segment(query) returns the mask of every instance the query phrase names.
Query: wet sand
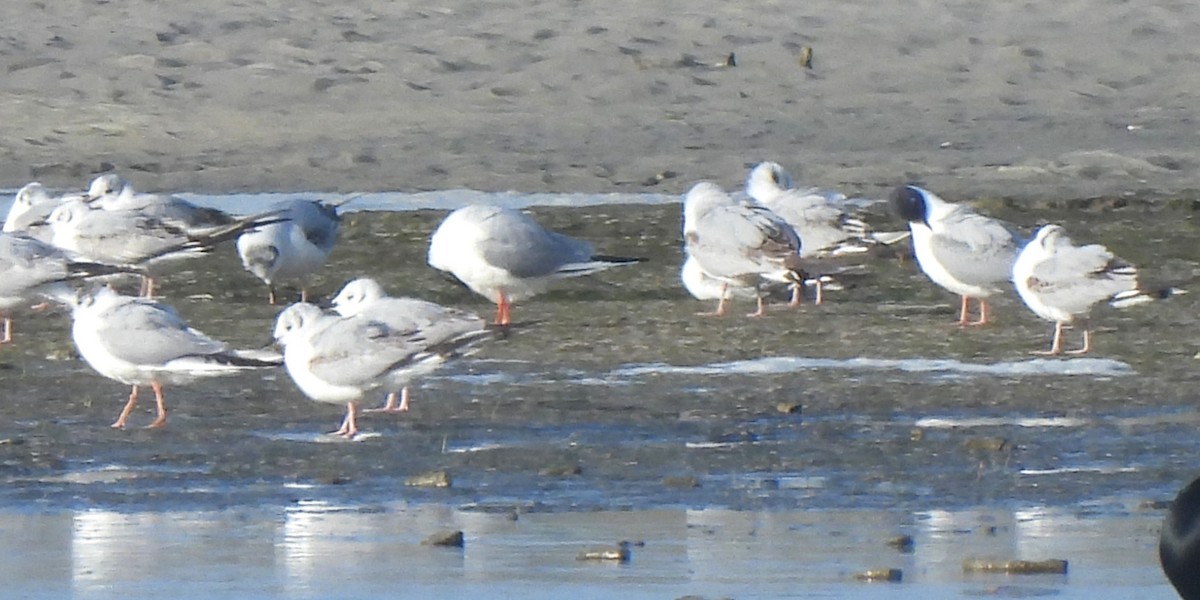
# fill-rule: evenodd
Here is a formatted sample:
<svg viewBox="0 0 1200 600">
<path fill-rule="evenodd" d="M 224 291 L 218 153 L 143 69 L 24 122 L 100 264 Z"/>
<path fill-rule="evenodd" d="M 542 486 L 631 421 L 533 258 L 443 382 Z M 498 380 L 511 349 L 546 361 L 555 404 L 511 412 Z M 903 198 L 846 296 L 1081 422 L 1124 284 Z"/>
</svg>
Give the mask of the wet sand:
<svg viewBox="0 0 1200 600">
<path fill-rule="evenodd" d="M 810 183 L 871 195 L 903 181 L 920 180 L 952 197 L 1079 198 L 1097 196 L 1157 196 L 1195 189 L 1200 160 L 1194 139 L 1200 6 L 1167 0 L 1144 3 L 1084 0 L 1039 4 L 962 0 L 887 4 L 828 1 L 773 3 L 467 1 L 439 5 L 265 0 L 220 6 L 176 0 L 127 4 L 72 0 L 50 3 L 15 2 L 1 6 L 0 121 L 0 186 L 15 188 L 34 178 L 59 188 L 79 188 L 96 172 L 117 168 L 147 191 L 404 191 L 460 188 L 533 192 L 682 191 L 699 178 L 739 186 L 747 162 L 774 158 Z M 812 67 L 800 64 L 809 47 Z"/>
</svg>

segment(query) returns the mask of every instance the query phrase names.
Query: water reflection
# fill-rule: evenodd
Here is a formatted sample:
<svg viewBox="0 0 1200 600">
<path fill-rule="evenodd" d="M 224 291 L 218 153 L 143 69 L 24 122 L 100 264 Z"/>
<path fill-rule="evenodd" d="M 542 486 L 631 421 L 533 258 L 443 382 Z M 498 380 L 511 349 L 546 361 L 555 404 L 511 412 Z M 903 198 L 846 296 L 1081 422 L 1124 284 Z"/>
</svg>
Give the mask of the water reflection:
<svg viewBox="0 0 1200 600">
<path fill-rule="evenodd" d="M 63 597 L 284 598 L 457 596 L 555 598 L 580 594 L 624 597 L 733 596 L 741 598 L 826 595 L 853 598 L 874 598 L 885 588 L 889 597 L 917 598 L 944 591 L 959 595 L 1013 585 L 1024 593 L 1052 592 L 1059 598 L 1172 597 L 1157 567 L 1153 544 L 1161 513 L 1149 511 L 1100 516 L 1061 510 L 1005 510 L 935 511 L 914 514 L 882 511 L 745 512 L 722 510 L 673 510 L 512 515 L 462 511 L 439 505 L 400 506 L 367 510 L 317 503 L 301 503 L 283 511 L 128 513 L 94 510 L 71 513 L 0 515 L 0 577 L 13 597 Z M 1063 558 L 1070 561 L 1069 576 L 963 575 L 961 561 L 965 558 L 1030 559 Z M 635 541 L 633 561 L 624 565 L 577 561 L 579 551 L 620 540 Z M 866 584 L 853 581 L 854 573 L 882 567 L 903 569 L 903 584 Z M 460 529 L 466 536 L 465 549 L 426 547 L 420 542 L 433 532 Z M 902 533 L 914 537 L 914 551 L 905 554 L 886 543 Z"/>
</svg>

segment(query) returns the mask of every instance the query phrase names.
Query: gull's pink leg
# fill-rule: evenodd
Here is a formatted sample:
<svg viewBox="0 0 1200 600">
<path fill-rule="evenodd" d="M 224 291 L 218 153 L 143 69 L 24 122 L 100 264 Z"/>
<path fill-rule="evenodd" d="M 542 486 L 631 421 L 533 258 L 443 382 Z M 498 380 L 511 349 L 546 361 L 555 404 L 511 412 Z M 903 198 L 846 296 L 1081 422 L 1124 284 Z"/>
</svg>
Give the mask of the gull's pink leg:
<svg viewBox="0 0 1200 600">
<path fill-rule="evenodd" d="M 1090 322 L 1084 321 L 1083 347 L 1080 349 L 1066 352 L 1066 354 L 1077 355 L 1087 354 L 1091 349 L 1091 339 Z"/>
<path fill-rule="evenodd" d="M 1057 355 L 1062 353 L 1062 338 L 1064 325 L 1060 322 L 1055 322 L 1055 329 L 1051 349 L 1048 351 L 1033 351 L 1032 354 L 1039 355 Z"/>
<path fill-rule="evenodd" d="M 969 312 L 969 300 L 968 296 L 962 295 L 961 300 L 960 316 L 957 324 L 961 327 L 969 326 L 968 316 Z"/>
<path fill-rule="evenodd" d="M 791 286 L 791 296 L 789 302 L 789 307 L 797 307 L 802 303 L 804 291 L 803 290 L 803 284 L 799 283 L 793 283 Z"/>
<path fill-rule="evenodd" d="M 12 341 L 11 318 L 7 317 L 3 317 L 3 334 L 0 338 L 0 345 L 9 343 Z"/>
<path fill-rule="evenodd" d="M 301 302 L 308 302 L 308 295 L 307 288 L 305 287 L 301 287 Z"/>
<path fill-rule="evenodd" d="M 274 286 L 268 283 L 268 300 L 270 305 L 274 305 L 277 303 L 277 299 L 275 291 Z"/>
<path fill-rule="evenodd" d="M 166 425 L 167 413 L 165 406 L 165 401 L 161 384 L 155 380 L 151 380 L 151 386 L 155 394 L 156 405 L 157 409 L 157 415 L 155 420 L 146 427 L 148 428 L 158 428 Z"/>
<path fill-rule="evenodd" d="M 726 313 L 728 283 L 721 283 L 721 291 L 717 306 L 714 312 L 709 313 L 705 312 L 697 313 L 698 316 L 722 316 Z"/>
<path fill-rule="evenodd" d="M 396 393 L 389 393 L 385 401 L 385 405 L 379 408 L 364 410 L 360 412 L 386 412 L 390 413 L 401 412 L 407 412 L 409 409 L 409 387 L 405 385 L 398 396 Z"/>
<path fill-rule="evenodd" d="M 756 312 L 747 314 L 748 317 L 760 317 L 766 314 L 764 298 L 760 295 L 757 300 L 757 308 Z"/>
<path fill-rule="evenodd" d="M 347 414 L 343 425 L 346 430 L 342 435 L 348 439 L 352 439 L 359 431 L 356 425 L 356 421 L 357 405 L 353 402 L 347 402 Z"/>
<path fill-rule="evenodd" d="M 113 428 L 124 428 L 126 424 L 127 419 L 137 404 L 139 388 L 138 385 L 133 385 L 127 403 L 119 415 L 118 419 L 110 426 Z"/>
<path fill-rule="evenodd" d="M 970 326 L 981 326 L 989 323 L 990 310 L 988 302 L 986 298 L 979 298 L 980 310 L 980 316 L 979 320 L 969 323 Z"/>
<path fill-rule="evenodd" d="M 818 277 L 816 284 L 816 292 L 814 304 L 817 305 L 821 305 L 823 302 L 823 284 Z"/>
</svg>

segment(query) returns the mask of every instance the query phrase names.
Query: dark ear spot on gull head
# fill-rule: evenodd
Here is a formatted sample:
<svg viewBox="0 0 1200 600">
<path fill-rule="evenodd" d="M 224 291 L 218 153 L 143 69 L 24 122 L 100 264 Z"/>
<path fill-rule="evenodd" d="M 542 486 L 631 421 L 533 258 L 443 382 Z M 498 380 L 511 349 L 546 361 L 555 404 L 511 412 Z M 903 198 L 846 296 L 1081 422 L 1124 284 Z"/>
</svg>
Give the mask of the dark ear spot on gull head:
<svg viewBox="0 0 1200 600">
<path fill-rule="evenodd" d="M 1159 557 L 1162 568 L 1168 579 L 1184 600 L 1200 600 L 1200 536 L 1200 477 L 1187 485 L 1176 497 L 1169 508 L 1161 529 L 1159 548 Z"/>
<path fill-rule="evenodd" d="M 906 221 L 926 223 L 927 215 L 927 208 L 924 190 L 915 186 L 907 185 L 896 188 L 890 196 L 889 201 L 891 208 L 898 216 Z"/>
</svg>

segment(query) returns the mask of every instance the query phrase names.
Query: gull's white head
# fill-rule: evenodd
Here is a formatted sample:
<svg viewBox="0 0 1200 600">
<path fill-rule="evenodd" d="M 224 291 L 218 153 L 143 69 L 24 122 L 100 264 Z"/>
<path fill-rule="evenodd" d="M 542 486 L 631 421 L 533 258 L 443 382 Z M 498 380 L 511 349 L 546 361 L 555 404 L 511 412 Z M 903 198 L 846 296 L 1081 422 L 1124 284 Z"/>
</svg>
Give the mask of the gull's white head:
<svg viewBox="0 0 1200 600">
<path fill-rule="evenodd" d="M 386 297 L 386 293 L 381 285 L 372 278 L 359 278 L 346 284 L 332 301 L 333 309 L 343 316 L 353 316 L 360 313 L 372 303 Z"/>
<path fill-rule="evenodd" d="M 27 209 L 35 205 L 51 201 L 53 199 L 46 188 L 38 182 L 31 182 L 22 187 L 17 193 L 14 199 L 14 208 L 20 206 Z"/>
<path fill-rule="evenodd" d="M 1056 246 L 1063 245 L 1070 245 L 1070 240 L 1064 228 L 1055 224 L 1049 224 L 1042 227 L 1037 231 L 1031 244 L 1036 244 L 1047 252 L 1053 252 Z"/>
<path fill-rule="evenodd" d="M 272 336 L 278 343 L 285 346 L 301 332 L 326 316 L 324 312 L 316 305 L 309 303 L 297 303 L 287 307 L 278 315 Z"/>
<path fill-rule="evenodd" d="M 747 179 L 746 190 L 747 195 L 759 202 L 768 201 L 782 193 L 795 187 L 794 181 L 788 172 L 778 163 L 770 161 L 764 161 L 755 166 L 750 172 Z"/>
<path fill-rule="evenodd" d="M 702 216 L 715 208 L 722 206 L 736 206 L 736 201 L 715 183 L 703 181 L 694 185 L 686 194 L 684 200 L 684 228 L 685 232 Z"/>
<path fill-rule="evenodd" d="M 92 180 L 86 195 L 89 201 L 94 201 L 107 196 L 117 196 L 121 195 L 131 188 L 127 182 L 115 173 L 109 173 L 98 176 Z"/>
</svg>

